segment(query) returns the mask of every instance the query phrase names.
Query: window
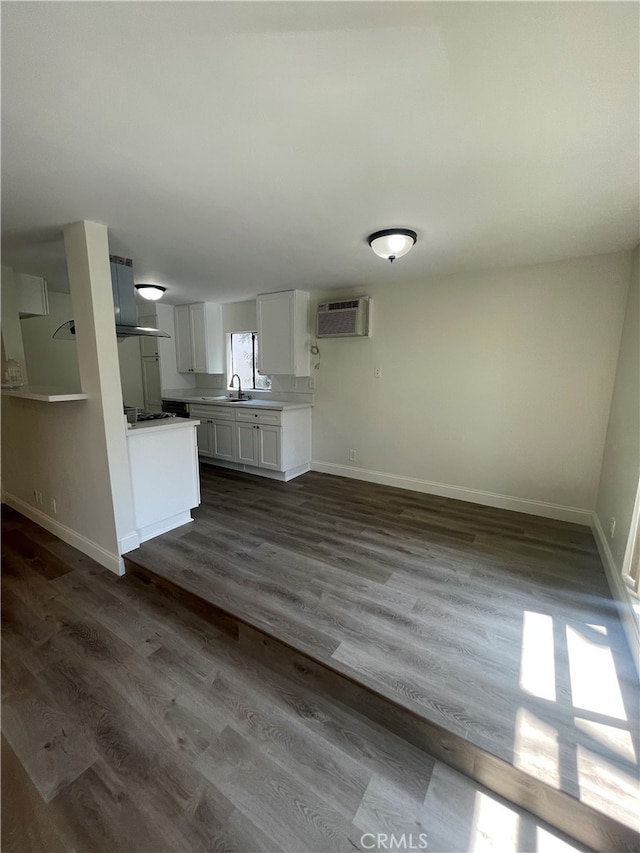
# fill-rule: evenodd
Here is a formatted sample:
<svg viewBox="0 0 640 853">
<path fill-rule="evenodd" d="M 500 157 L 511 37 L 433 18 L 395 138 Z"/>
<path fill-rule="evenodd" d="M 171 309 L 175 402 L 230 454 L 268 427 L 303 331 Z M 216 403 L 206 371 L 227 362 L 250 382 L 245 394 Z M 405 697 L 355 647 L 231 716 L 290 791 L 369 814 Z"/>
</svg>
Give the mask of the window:
<svg viewBox="0 0 640 853">
<path fill-rule="evenodd" d="M 258 374 L 257 369 L 258 340 L 255 332 L 246 332 L 230 333 L 230 363 L 229 383 L 234 373 L 239 375 L 243 389 L 262 389 L 267 390 L 271 388 L 271 381 L 270 377 Z"/>
</svg>

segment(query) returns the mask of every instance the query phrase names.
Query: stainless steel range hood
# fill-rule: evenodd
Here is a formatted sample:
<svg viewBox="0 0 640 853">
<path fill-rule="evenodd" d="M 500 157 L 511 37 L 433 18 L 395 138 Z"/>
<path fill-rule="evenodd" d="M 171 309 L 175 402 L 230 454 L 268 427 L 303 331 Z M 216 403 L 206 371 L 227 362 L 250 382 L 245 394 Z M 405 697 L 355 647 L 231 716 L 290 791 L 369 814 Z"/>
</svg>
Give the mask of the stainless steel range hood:
<svg viewBox="0 0 640 853">
<path fill-rule="evenodd" d="M 119 342 L 130 337 L 139 337 L 143 336 L 154 337 L 163 337 L 170 338 L 169 334 L 163 331 L 149 327 L 135 326 L 127 326 L 116 323 L 116 334 Z M 54 333 L 52 337 L 59 340 L 76 340 L 75 320 L 69 320 L 62 324 Z"/>
<path fill-rule="evenodd" d="M 115 315 L 115 321 L 116 333 L 118 342 L 130 337 L 163 337 L 170 338 L 169 334 L 161 330 L 137 325 L 137 316 L 133 275 L 132 260 L 110 254 L 111 275 Z M 75 340 L 75 322 L 71 320 L 64 323 L 55 331 L 53 338 L 63 340 Z"/>
</svg>

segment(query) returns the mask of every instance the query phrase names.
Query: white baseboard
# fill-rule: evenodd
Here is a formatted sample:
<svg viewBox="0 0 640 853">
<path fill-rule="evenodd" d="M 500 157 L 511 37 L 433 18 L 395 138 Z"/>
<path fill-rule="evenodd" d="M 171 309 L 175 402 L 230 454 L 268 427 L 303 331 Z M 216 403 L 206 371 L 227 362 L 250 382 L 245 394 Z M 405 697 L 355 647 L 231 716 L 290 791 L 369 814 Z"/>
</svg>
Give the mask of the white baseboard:
<svg viewBox="0 0 640 853">
<path fill-rule="evenodd" d="M 409 477 L 336 464 L 313 461 L 310 468 L 315 471 L 416 491 L 533 515 L 590 526 L 592 521 L 592 512 L 589 510 L 553 504 L 545 502 L 518 498 L 480 490 L 476 490 Z"/>
<path fill-rule="evenodd" d="M 594 512 L 593 516 L 592 529 L 613 599 L 616 603 L 620 618 L 639 677 L 640 677 L 640 624 L 633 610 L 633 604 L 630 593 L 622 577 L 621 570 L 616 564 L 601 523 L 598 517 Z"/>
<path fill-rule="evenodd" d="M 141 543 L 193 521 L 189 510 L 186 511 L 139 529 L 137 537 Z"/>
<path fill-rule="evenodd" d="M 120 556 L 109 551 L 70 528 L 40 511 L 19 498 L 2 491 L 2 501 L 75 548 L 90 557 L 98 563 L 118 575 L 124 574 L 124 562 Z"/>
<path fill-rule="evenodd" d="M 139 547 L 141 541 L 137 531 L 133 531 L 119 539 L 119 544 L 120 554 L 124 554 Z"/>
<path fill-rule="evenodd" d="M 199 461 L 205 464 L 251 474 L 284 482 L 288 481 L 310 470 L 311 466 L 307 463 L 301 465 L 287 470 L 283 472 L 247 465 L 243 463 L 231 462 L 200 456 Z"/>
</svg>

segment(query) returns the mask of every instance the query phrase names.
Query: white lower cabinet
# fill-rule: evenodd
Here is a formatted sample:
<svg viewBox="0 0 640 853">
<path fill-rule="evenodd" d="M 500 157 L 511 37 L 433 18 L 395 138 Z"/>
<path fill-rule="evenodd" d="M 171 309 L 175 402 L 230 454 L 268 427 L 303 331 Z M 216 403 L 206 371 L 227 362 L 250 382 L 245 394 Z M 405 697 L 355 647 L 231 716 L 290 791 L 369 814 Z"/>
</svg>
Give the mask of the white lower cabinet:
<svg viewBox="0 0 640 853">
<path fill-rule="evenodd" d="M 257 466 L 258 462 L 258 454 L 256 440 L 257 439 L 256 432 L 256 424 L 235 424 L 237 440 L 237 452 L 236 461 L 246 464 Z"/>
<path fill-rule="evenodd" d="M 200 424 L 196 427 L 197 433 L 198 451 L 201 456 L 233 462 L 236 458 L 235 429 L 235 420 L 232 413 L 223 407 L 201 407 L 191 406 L 190 418 L 199 420 Z M 216 410 L 222 410 L 219 414 Z"/>
<path fill-rule="evenodd" d="M 237 443 L 237 461 L 245 464 L 277 471 L 282 471 L 282 427 L 262 424 L 241 423 L 236 425 Z"/>
<path fill-rule="evenodd" d="M 278 471 L 283 470 L 282 465 L 282 427 L 277 427 L 265 425 L 260 425 L 256 432 L 258 439 L 257 443 L 258 451 L 258 466 L 262 468 Z"/>
<path fill-rule="evenodd" d="M 222 421 L 212 420 L 210 424 L 211 458 L 233 462 L 236 458 L 234 435 L 234 424 L 226 421 Z"/>
<path fill-rule="evenodd" d="M 194 420 L 199 420 L 200 422 L 196 427 L 197 445 L 199 455 L 210 456 L 211 454 L 210 428 L 209 423 L 205 418 L 196 416 L 192 412 L 191 419 Z"/>
<path fill-rule="evenodd" d="M 229 467 L 286 480 L 309 470 L 311 454 L 311 407 L 286 411 L 245 407 L 236 409 L 231 406 L 191 405 L 191 417 L 199 419 L 201 423 L 197 428 L 199 454 L 213 462 L 225 463 Z"/>
</svg>

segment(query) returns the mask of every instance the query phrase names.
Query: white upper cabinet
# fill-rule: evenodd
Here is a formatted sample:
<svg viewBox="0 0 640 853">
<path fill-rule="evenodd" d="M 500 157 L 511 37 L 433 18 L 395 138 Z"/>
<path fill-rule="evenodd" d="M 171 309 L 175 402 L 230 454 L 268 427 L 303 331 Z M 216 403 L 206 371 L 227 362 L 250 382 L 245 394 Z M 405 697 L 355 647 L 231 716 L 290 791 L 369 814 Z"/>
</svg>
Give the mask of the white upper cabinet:
<svg viewBox="0 0 640 853">
<path fill-rule="evenodd" d="M 35 276 L 19 273 L 14 273 L 14 279 L 18 300 L 19 313 L 21 317 L 26 317 L 48 315 L 50 312 L 49 307 L 47 283 L 45 279 Z"/>
<path fill-rule="evenodd" d="M 193 363 L 192 340 L 190 318 L 189 305 L 183 305 L 174 307 L 174 319 L 177 371 L 181 373 L 193 372 Z"/>
<path fill-rule="evenodd" d="M 196 303 L 174 307 L 177 371 L 183 373 L 204 373 L 217 374 L 224 373 L 224 338 L 222 322 L 222 306 L 216 303 Z"/>
<path fill-rule="evenodd" d="M 257 297 L 258 352 L 259 372 L 263 374 L 302 376 L 310 376 L 309 296 L 306 292 L 295 290 L 261 295 Z"/>
</svg>

